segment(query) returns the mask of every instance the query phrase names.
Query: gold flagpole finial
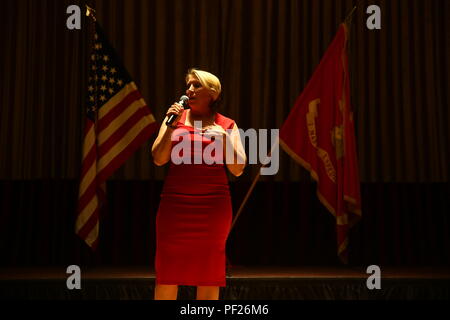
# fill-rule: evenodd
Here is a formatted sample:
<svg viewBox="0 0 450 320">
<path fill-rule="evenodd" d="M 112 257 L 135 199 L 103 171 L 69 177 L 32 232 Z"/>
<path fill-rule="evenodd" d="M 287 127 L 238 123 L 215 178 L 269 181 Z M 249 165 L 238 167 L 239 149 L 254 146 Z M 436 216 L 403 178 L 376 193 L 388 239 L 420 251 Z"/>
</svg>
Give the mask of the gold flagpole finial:
<svg viewBox="0 0 450 320">
<path fill-rule="evenodd" d="M 94 21 L 96 21 L 95 14 L 95 9 L 92 8 L 86 4 L 86 16 L 90 16 Z"/>
</svg>

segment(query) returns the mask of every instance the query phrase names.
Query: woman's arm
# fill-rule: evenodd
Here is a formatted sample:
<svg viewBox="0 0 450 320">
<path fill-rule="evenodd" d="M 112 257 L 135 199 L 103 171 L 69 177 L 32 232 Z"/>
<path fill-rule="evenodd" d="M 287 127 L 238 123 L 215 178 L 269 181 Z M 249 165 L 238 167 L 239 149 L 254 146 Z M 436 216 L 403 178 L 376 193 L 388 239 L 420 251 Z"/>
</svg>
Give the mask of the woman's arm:
<svg viewBox="0 0 450 320">
<path fill-rule="evenodd" d="M 235 176 L 240 176 L 243 172 L 247 161 L 245 151 L 242 145 L 241 138 L 240 139 L 239 129 L 235 123 L 231 132 L 226 134 L 227 143 L 226 146 L 232 146 L 233 156 L 233 162 L 226 161 L 226 165 L 229 171 Z M 224 152 L 225 156 L 227 151 L 225 146 Z"/>
<path fill-rule="evenodd" d="M 179 104 L 175 102 L 169 109 L 166 114 L 166 117 L 163 122 L 161 126 L 157 137 L 152 147 L 152 153 L 153 161 L 157 166 L 161 166 L 165 164 L 170 161 L 172 145 L 171 136 L 175 128 L 164 125 L 171 114 L 176 114 L 178 115 L 173 124 L 174 127 L 184 111 L 183 107 Z"/>
</svg>

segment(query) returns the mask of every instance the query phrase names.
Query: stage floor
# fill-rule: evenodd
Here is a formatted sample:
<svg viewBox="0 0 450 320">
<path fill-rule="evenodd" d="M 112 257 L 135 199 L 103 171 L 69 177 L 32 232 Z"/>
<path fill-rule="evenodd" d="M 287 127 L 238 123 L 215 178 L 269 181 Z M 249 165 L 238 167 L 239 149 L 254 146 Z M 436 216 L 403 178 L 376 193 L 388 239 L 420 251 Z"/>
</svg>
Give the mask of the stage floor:
<svg viewBox="0 0 450 320">
<path fill-rule="evenodd" d="M 374 300 L 401 299 L 450 299 L 450 270 L 446 268 L 423 267 L 419 268 L 403 268 L 381 267 L 381 290 L 371 290 L 367 288 L 367 279 L 372 275 L 365 272 L 367 268 L 327 267 L 255 267 L 234 266 L 228 270 L 226 287 L 221 289 L 221 298 L 225 300 Z M 135 267 L 81 267 L 81 280 L 82 290 L 67 290 L 66 280 L 71 275 L 66 273 L 66 267 L 0 268 L 0 299 L 54 299 L 111 300 L 141 300 L 152 299 L 155 281 L 155 272 L 147 267 Z M 195 296 L 195 287 L 182 287 L 179 293 L 179 299 L 192 300 Z"/>
<path fill-rule="evenodd" d="M 308 267 L 254 267 L 234 266 L 228 270 L 227 279 L 366 279 L 370 276 L 364 268 Z M 87 279 L 155 279 L 155 273 L 153 269 L 148 267 L 139 266 L 137 267 L 81 267 L 82 278 Z M 66 279 L 68 275 L 65 267 L 19 267 L 15 268 L 0 268 L 0 280 L 32 280 L 55 279 Z M 450 269 L 445 268 L 425 267 L 405 268 L 381 267 L 381 275 L 382 279 L 450 279 Z"/>
</svg>

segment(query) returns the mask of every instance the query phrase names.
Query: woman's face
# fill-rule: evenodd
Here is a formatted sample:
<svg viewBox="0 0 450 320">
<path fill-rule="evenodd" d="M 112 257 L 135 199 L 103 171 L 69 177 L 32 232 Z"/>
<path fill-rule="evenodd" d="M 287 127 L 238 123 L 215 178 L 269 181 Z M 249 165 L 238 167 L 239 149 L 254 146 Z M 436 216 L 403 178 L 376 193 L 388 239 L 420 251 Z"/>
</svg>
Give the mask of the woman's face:
<svg viewBox="0 0 450 320">
<path fill-rule="evenodd" d="M 188 78 L 186 94 L 189 98 L 189 106 L 194 110 L 203 109 L 211 104 L 213 99 L 208 88 L 203 87 L 201 83 L 198 78 L 193 75 L 188 75 Z"/>
</svg>

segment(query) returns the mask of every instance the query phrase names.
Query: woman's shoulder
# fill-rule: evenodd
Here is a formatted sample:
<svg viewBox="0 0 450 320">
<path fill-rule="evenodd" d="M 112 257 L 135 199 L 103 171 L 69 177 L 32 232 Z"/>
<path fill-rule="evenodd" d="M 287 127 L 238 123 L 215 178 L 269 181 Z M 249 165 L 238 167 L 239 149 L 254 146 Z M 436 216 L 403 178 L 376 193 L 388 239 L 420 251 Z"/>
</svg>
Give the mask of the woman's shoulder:
<svg viewBox="0 0 450 320">
<path fill-rule="evenodd" d="M 216 113 L 216 117 L 215 122 L 221 126 L 226 130 L 227 129 L 232 129 L 234 126 L 235 122 L 234 120 L 223 115 L 219 113 Z"/>
</svg>

